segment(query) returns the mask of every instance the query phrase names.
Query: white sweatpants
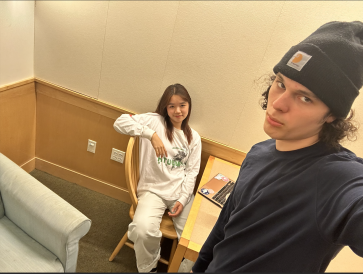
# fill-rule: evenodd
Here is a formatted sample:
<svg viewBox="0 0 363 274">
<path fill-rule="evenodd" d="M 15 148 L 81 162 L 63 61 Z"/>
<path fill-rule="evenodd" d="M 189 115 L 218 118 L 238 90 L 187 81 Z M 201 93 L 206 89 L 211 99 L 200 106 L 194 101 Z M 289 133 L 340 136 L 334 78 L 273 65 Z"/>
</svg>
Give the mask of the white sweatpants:
<svg viewBox="0 0 363 274">
<path fill-rule="evenodd" d="M 162 235 L 160 228 L 162 217 L 166 209 L 172 210 L 176 200 L 172 201 L 166 201 L 155 194 L 151 192 L 144 192 L 139 195 L 137 208 L 133 220 L 129 225 L 128 230 L 128 237 L 134 244 L 134 248 L 136 256 L 137 267 L 139 272 L 148 272 L 153 268 L 157 266 L 157 263 L 160 258 L 160 242 Z M 193 202 L 194 195 L 187 205 L 186 204 L 181 213 L 176 217 L 172 218 L 179 240 L 181 235 Z"/>
</svg>

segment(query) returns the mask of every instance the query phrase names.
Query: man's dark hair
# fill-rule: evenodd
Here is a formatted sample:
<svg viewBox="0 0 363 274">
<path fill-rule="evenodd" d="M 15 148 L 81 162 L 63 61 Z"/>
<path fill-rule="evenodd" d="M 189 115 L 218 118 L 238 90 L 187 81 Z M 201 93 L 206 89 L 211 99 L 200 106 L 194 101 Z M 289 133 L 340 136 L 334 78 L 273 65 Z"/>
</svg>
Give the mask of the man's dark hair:
<svg viewBox="0 0 363 274">
<path fill-rule="evenodd" d="M 345 137 L 350 141 L 355 141 L 357 138 L 357 133 L 359 126 L 357 122 L 353 120 L 354 116 L 354 111 L 352 108 L 346 118 L 336 118 L 333 122 L 329 123 L 324 123 L 323 127 L 319 134 L 319 141 L 320 141 L 335 149 L 339 150 L 340 146 L 339 144 Z M 267 80 L 268 88 L 263 92 L 260 104 L 262 109 L 266 110 L 267 108 L 268 97 L 269 91 L 273 83 L 276 78 L 276 75 L 270 75 Z M 325 116 L 328 116 L 332 113 L 329 113 Z"/>
</svg>

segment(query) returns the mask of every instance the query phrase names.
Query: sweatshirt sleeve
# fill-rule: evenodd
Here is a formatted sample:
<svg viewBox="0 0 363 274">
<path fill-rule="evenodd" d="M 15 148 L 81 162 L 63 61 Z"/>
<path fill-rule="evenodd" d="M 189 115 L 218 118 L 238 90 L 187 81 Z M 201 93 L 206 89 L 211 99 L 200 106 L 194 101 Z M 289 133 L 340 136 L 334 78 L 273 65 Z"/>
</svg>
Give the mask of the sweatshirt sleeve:
<svg viewBox="0 0 363 274">
<path fill-rule="evenodd" d="M 151 113 L 149 114 L 137 114 L 139 115 L 122 114 L 114 123 L 114 129 L 119 133 L 128 135 L 133 136 L 139 136 L 143 138 L 146 138 L 150 140 L 155 132 L 152 128 L 153 121 L 155 117 L 155 115 Z"/>
<path fill-rule="evenodd" d="M 233 204 L 234 196 L 234 188 L 222 209 L 217 221 L 207 239 L 201 249 L 197 260 L 194 265 L 192 269 L 193 272 L 205 272 L 213 258 L 213 251 L 215 246 L 225 238 L 224 228 L 227 223 L 234 208 L 234 202 Z"/>
<path fill-rule="evenodd" d="M 192 194 L 193 193 L 196 180 L 198 174 L 199 174 L 201 159 L 201 139 L 200 137 L 197 133 L 196 135 L 192 137 L 197 139 L 193 142 L 193 146 L 191 149 L 190 155 L 187 162 L 186 163 L 185 174 L 185 178 L 182 184 L 182 188 L 180 198 L 177 200 L 184 206 L 189 202 Z"/>
<path fill-rule="evenodd" d="M 326 240 L 335 244 L 349 246 L 358 256 L 363 257 L 363 238 L 362 234 L 363 228 L 363 165 L 356 162 L 341 161 L 336 163 L 330 163 L 329 168 L 322 168 L 323 174 L 318 178 L 320 182 L 318 189 L 317 216 L 318 224 L 322 234 Z"/>
</svg>

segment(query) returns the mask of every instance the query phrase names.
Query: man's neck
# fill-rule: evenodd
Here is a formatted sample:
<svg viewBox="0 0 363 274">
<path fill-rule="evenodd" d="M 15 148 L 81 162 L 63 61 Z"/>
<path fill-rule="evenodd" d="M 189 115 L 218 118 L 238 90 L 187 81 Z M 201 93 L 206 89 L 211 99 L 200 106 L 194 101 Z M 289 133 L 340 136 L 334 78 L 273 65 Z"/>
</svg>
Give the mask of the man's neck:
<svg viewBox="0 0 363 274">
<path fill-rule="evenodd" d="M 298 140 L 276 140 L 276 149 L 279 151 L 291 151 L 301 149 L 312 145 L 318 142 L 319 141 L 318 136 L 313 136 L 306 139 Z"/>
</svg>

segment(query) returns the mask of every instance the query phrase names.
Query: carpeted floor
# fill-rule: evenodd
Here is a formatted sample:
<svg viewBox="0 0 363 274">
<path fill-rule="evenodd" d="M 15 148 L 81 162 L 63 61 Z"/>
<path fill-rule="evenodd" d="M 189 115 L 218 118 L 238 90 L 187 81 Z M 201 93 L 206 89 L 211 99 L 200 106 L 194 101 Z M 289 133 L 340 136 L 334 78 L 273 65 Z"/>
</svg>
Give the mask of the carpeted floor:
<svg viewBox="0 0 363 274">
<path fill-rule="evenodd" d="M 126 231 L 131 220 L 128 214 L 130 205 L 108 196 L 56 177 L 44 172 L 35 169 L 29 174 L 31 175 L 91 219 L 92 223 L 90 230 L 79 242 L 79 252 L 77 266 L 77 272 L 137 272 L 135 255 L 134 250 L 126 246 L 123 247 L 113 261 L 109 263 L 108 259 L 116 246 Z M 166 238 L 161 246 L 161 256 L 169 259 L 172 241 Z M 194 263 L 185 259 L 179 268 L 179 272 L 189 272 Z M 167 272 L 167 266 L 159 262 L 157 269 L 158 272 Z"/>
</svg>

